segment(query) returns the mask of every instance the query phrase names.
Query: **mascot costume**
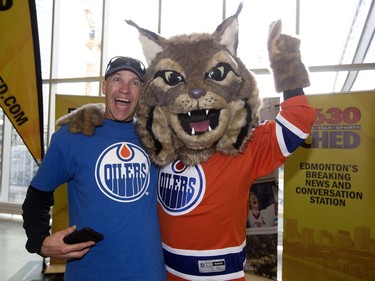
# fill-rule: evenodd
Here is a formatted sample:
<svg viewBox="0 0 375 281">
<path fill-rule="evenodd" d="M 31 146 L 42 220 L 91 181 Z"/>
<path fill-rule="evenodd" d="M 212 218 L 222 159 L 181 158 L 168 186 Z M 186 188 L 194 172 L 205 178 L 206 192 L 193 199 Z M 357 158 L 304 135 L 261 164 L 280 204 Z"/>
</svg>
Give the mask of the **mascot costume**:
<svg viewBox="0 0 375 281">
<path fill-rule="evenodd" d="M 301 60 L 298 39 L 281 33 L 281 21 L 272 22 L 269 33 L 268 50 L 277 93 L 283 92 L 284 100 L 276 120 L 260 122 L 259 115 L 260 101 L 255 77 L 237 56 L 238 34 L 238 16 L 242 7 L 241 3 L 236 13 L 222 22 L 212 34 L 179 35 L 166 39 L 155 33 L 140 27 L 130 20 L 126 22 L 138 29 L 141 43 L 149 67 L 146 71 L 145 81 L 136 114 L 136 126 L 140 137 L 153 162 L 160 166 L 157 186 L 162 239 L 166 266 L 169 280 L 245 280 L 244 267 L 246 251 L 246 224 L 248 216 L 249 190 L 254 180 L 270 173 L 283 164 L 288 156 L 303 143 L 308 136 L 314 120 L 314 110 L 308 103 L 303 91 L 309 84 L 308 74 Z M 92 135 L 103 119 L 103 105 L 91 104 L 82 107 L 58 120 L 59 125 L 68 124 L 71 132 Z"/>
</svg>

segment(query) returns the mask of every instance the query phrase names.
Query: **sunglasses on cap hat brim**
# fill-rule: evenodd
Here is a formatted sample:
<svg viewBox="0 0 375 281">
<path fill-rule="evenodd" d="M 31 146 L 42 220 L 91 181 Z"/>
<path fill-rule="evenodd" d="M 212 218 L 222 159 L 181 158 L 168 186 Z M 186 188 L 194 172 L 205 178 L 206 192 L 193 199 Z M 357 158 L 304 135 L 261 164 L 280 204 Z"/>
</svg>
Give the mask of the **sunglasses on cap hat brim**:
<svg viewBox="0 0 375 281">
<path fill-rule="evenodd" d="M 108 64 L 106 69 L 105 76 L 105 80 L 110 76 L 116 72 L 122 70 L 129 70 L 133 72 L 139 77 L 141 81 L 144 81 L 145 69 L 145 68 L 144 64 L 140 61 L 136 59 L 134 59 L 130 57 L 116 56 L 111 59 Z"/>
</svg>

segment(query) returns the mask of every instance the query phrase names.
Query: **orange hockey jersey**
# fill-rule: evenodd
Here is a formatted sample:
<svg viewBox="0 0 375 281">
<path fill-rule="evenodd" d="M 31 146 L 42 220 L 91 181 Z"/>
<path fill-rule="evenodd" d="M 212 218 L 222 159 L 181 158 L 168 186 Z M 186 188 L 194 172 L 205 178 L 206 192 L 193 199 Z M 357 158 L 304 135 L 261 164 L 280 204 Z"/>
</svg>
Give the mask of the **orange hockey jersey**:
<svg viewBox="0 0 375 281">
<path fill-rule="evenodd" d="M 162 168 L 159 173 L 158 182 L 158 196 L 163 246 L 166 265 L 168 273 L 168 280 L 245 280 L 243 267 L 245 260 L 246 234 L 246 225 L 248 214 L 248 202 L 249 190 L 254 180 L 270 173 L 283 164 L 288 156 L 308 137 L 314 118 L 314 110 L 308 105 L 306 96 L 298 96 L 286 100 L 281 105 L 281 111 L 274 121 L 266 121 L 254 130 L 253 135 L 244 152 L 235 156 L 230 156 L 217 152 L 206 162 L 196 166 L 185 166 L 181 161 L 176 161 Z"/>
</svg>

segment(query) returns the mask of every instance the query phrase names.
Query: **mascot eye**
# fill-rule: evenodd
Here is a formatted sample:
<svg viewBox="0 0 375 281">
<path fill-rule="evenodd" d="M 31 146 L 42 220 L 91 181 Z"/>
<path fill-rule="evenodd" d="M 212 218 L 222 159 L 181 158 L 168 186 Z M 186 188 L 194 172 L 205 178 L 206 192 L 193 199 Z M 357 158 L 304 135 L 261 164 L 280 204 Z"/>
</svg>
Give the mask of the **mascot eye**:
<svg viewBox="0 0 375 281">
<path fill-rule="evenodd" d="M 208 78 L 212 79 L 216 81 L 221 81 L 225 79 L 227 75 L 232 69 L 230 65 L 226 63 L 221 63 L 219 64 L 208 72 L 207 74 L 206 72 L 206 78 Z"/>
<path fill-rule="evenodd" d="M 178 84 L 185 81 L 182 75 L 177 72 L 170 70 L 163 70 L 165 71 L 160 71 L 155 74 L 154 78 L 159 77 L 161 77 L 164 81 L 167 84 L 171 86 L 177 85 Z"/>
</svg>

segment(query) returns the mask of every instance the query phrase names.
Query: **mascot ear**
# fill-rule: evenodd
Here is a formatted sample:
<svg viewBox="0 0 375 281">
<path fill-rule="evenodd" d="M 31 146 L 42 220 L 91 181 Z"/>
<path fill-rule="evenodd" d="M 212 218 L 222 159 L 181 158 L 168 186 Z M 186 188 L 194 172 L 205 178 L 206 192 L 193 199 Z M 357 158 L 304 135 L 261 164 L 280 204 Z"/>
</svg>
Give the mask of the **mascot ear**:
<svg viewBox="0 0 375 281">
<path fill-rule="evenodd" d="M 224 20 L 217 28 L 213 36 L 217 36 L 221 39 L 219 39 L 220 44 L 225 46 L 228 50 L 232 56 L 237 56 L 238 38 L 238 16 L 242 9 L 243 5 L 242 1 L 238 8 L 236 13 L 230 17 Z"/>
<path fill-rule="evenodd" d="M 161 53 L 164 49 L 162 46 L 163 43 L 166 39 L 153 32 L 140 27 L 137 24 L 130 20 L 126 20 L 126 23 L 138 29 L 139 35 L 139 40 L 142 46 L 144 55 L 146 59 L 147 64 L 150 65 L 155 58 L 156 58 L 157 54 Z"/>
</svg>

